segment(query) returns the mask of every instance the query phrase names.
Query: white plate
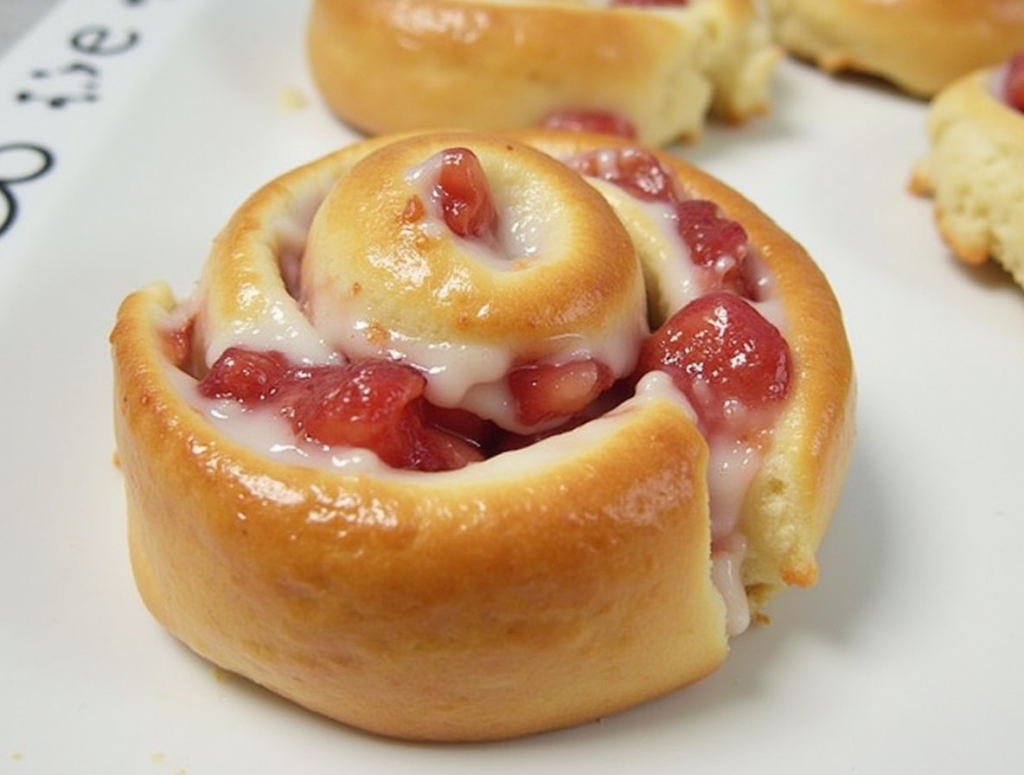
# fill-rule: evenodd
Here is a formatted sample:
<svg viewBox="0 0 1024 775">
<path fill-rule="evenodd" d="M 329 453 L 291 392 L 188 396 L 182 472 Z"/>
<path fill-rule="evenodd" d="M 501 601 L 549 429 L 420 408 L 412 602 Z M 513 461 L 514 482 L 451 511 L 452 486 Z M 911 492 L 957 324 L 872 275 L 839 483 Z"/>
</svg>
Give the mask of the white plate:
<svg viewBox="0 0 1024 775">
<path fill-rule="evenodd" d="M 789 63 L 778 74 L 774 116 L 740 129 L 712 129 L 699 146 L 681 151 L 744 192 L 807 245 L 830 277 L 845 310 L 860 377 L 860 433 L 847 488 L 821 556 L 823 576 L 817 589 L 787 592 L 772 605 L 773 624 L 742 636 L 722 670 L 696 686 L 593 725 L 509 743 L 467 746 L 412 746 L 373 738 L 315 717 L 236 678 L 225 678 L 160 631 L 136 597 L 126 560 L 121 482 L 112 462 L 110 365 L 106 339 L 118 303 L 132 288 L 163 278 L 184 294 L 192 287 L 211 237 L 245 195 L 272 176 L 353 138 L 322 109 L 309 81 L 301 49 L 305 6 L 284 0 L 258 2 L 84 0 L 64 3 L 0 62 L 0 177 L 18 209 L 0 239 L 0 426 L 3 430 L 0 510 L 0 772 L 211 773 L 406 771 L 458 773 L 721 772 L 1020 773 L 1020 739 L 1024 710 L 1024 623 L 1018 569 L 1024 538 L 1023 484 L 1024 294 L 997 271 L 958 266 L 934 234 L 929 204 L 905 193 L 909 167 L 924 150 L 925 105 L 860 82 L 841 82 Z M 44 100 L 59 95 L 75 98 L 58 108 Z"/>
</svg>

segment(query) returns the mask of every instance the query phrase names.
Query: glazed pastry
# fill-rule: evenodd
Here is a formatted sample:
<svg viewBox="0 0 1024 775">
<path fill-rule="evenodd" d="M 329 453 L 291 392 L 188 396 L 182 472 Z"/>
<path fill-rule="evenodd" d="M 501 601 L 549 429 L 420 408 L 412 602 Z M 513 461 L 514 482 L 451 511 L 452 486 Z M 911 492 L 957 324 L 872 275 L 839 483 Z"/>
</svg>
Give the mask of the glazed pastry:
<svg viewBox="0 0 1024 775">
<path fill-rule="evenodd" d="M 780 56 L 751 0 L 672 0 L 657 2 L 614 0 L 550 0 L 546 2 L 514 2 L 495 0 L 315 0 L 308 26 L 308 53 L 312 75 L 328 107 L 353 127 L 371 134 L 454 126 L 487 131 L 544 126 L 618 132 L 655 145 L 699 136 L 708 113 L 726 122 L 740 122 L 769 110 L 769 81 Z"/>
<path fill-rule="evenodd" d="M 680 160 L 611 136 L 533 130 L 505 137 L 455 131 L 380 137 L 353 145 L 272 181 L 244 203 L 214 243 L 195 294 L 177 301 L 163 283 L 143 288 L 123 301 L 113 333 L 117 443 L 126 480 L 131 555 L 139 592 L 156 618 L 195 652 L 319 713 L 376 733 L 415 739 L 472 740 L 511 737 L 590 721 L 681 687 L 712 672 L 771 596 L 786 585 L 811 586 L 819 576 L 816 553 L 841 490 L 853 436 L 854 378 L 840 311 L 824 277 L 801 247 L 740 195 Z"/>
<path fill-rule="evenodd" d="M 1024 44 L 1024 0 L 813 0 L 765 0 L 776 41 L 796 56 L 809 60 L 828 72 L 857 72 L 885 79 L 911 95 L 929 97 L 957 78 L 982 67 L 993 66 L 1007 58 Z"/>
<path fill-rule="evenodd" d="M 915 193 L 934 197 L 934 214 L 939 232 L 956 256 L 966 263 L 979 264 L 992 257 L 1009 271 L 1018 284 L 1024 285 L 1024 54 L 1019 54 L 997 67 L 984 69 L 964 77 L 942 91 L 932 102 L 928 118 L 929 152 L 913 169 L 910 187 Z"/>
</svg>

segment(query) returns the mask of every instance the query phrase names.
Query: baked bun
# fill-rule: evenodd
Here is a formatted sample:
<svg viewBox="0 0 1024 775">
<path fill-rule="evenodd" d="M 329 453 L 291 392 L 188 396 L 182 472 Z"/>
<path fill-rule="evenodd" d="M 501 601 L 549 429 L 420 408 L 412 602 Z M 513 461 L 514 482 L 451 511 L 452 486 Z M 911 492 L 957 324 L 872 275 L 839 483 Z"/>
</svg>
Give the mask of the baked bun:
<svg viewBox="0 0 1024 775">
<path fill-rule="evenodd" d="M 934 214 L 939 232 L 956 256 L 967 264 L 981 264 L 991 257 L 1007 269 L 1018 283 L 1024 286 L 1024 53 L 996 67 L 979 70 L 958 80 L 938 94 L 930 106 L 928 122 L 929 152 L 913 169 L 910 186 L 915 193 L 934 197 Z M 1010 85 L 1016 81 L 1016 99 Z"/>
<path fill-rule="evenodd" d="M 1024 0 L 813 0 L 765 0 L 776 41 L 796 56 L 810 60 L 828 72 L 857 72 L 885 79 L 911 95 L 928 98 L 957 78 L 979 68 L 995 65 L 1015 52 L 1024 43 Z"/>
<path fill-rule="evenodd" d="M 195 652 L 319 713 L 383 735 L 436 740 L 494 740 L 586 722 L 676 689 L 714 671 L 737 636 L 779 588 L 816 583 L 818 548 L 841 489 L 852 441 L 854 379 L 839 308 L 824 277 L 803 249 L 742 196 L 682 161 L 609 136 L 536 131 L 504 136 L 449 131 L 368 139 L 280 177 L 245 202 L 214 243 L 195 295 L 179 302 L 162 283 L 143 288 L 123 301 L 112 336 L 116 395 L 116 438 L 126 481 L 131 556 L 139 591 L 155 617 Z"/>
<path fill-rule="evenodd" d="M 308 55 L 313 77 L 327 105 L 348 124 L 370 134 L 453 126 L 488 131 L 581 123 L 587 127 L 634 134 L 643 142 L 657 144 L 698 137 L 709 112 L 721 120 L 738 123 L 769 109 L 769 81 L 780 56 L 751 0 L 693 0 L 676 3 L 595 3 L 582 0 L 515 2 L 492 0 L 314 0 L 308 26 Z"/>
</svg>

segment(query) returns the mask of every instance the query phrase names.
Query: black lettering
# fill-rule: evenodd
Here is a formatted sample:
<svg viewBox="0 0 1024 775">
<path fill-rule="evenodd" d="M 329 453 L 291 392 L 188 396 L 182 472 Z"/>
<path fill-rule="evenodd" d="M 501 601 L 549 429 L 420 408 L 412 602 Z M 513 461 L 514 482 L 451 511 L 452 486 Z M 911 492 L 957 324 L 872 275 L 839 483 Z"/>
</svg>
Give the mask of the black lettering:
<svg viewBox="0 0 1024 775">
<path fill-rule="evenodd" d="M 137 32 L 130 30 L 123 36 L 115 38 L 113 31 L 107 27 L 95 25 L 82 28 L 73 34 L 70 41 L 71 47 L 78 53 L 101 56 L 109 56 L 122 54 L 134 48 L 140 40 L 140 36 Z"/>
<path fill-rule="evenodd" d="M 0 237 L 14 224 L 18 211 L 18 203 L 11 190 L 12 185 L 30 181 L 40 177 L 49 171 L 55 161 L 51 152 L 43 147 L 27 143 L 13 143 L 0 146 L 0 163 L 4 163 L 13 157 L 15 162 L 28 162 L 24 169 L 15 169 L 8 173 L 0 169 Z"/>
</svg>

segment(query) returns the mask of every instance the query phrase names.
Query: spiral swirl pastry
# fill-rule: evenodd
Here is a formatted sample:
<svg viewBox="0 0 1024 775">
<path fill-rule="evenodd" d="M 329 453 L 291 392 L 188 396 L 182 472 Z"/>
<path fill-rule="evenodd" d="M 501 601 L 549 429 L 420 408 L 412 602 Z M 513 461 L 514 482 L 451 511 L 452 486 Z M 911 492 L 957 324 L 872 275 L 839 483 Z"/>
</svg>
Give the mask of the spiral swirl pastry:
<svg viewBox="0 0 1024 775">
<path fill-rule="evenodd" d="M 130 548 L 138 589 L 156 619 L 197 653 L 319 713 L 380 734 L 451 741 L 504 738 L 581 723 L 674 690 L 712 672 L 776 590 L 816 583 L 816 553 L 842 486 L 853 436 L 854 377 L 840 310 L 826 280 L 803 249 L 741 195 L 676 158 L 609 136 L 531 130 L 503 136 L 451 131 L 380 137 L 355 144 L 274 180 L 243 204 L 215 241 L 195 293 L 177 301 L 164 283 L 142 288 L 123 301 L 113 333 L 118 454 L 126 477 Z"/>
<path fill-rule="evenodd" d="M 653 145 L 699 137 L 708 116 L 734 124 L 769 111 L 770 81 L 781 55 L 751 0 L 551 0 L 536 2 L 497 0 L 315 0 L 308 22 L 307 50 L 311 73 L 326 104 L 351 126 L 371 134 L 450 127 L 490 131 L 546 126 L 619 132 Z"/>
<path fill-rule="evenodd" d="M 1024 288 L 1024 49 L 1019 53 L 994 67 L 982 68 L 953 82 L 939 93 L 931 103 L 927 125 L 929 151 L 912 169 L 910 188 L 915 193 L 934 198 L 933 209 L 938 232 L 957 258 L 969 265 L 981 264 L 992 258 Z"/>
<path fill-rule="evenodd" d="M 914 96 L 929 98 L 958 78 L 975 70 L 997 65 L 1014 53 L 1024 44 L 1024 0 L 784 0 L 766 0 L 765 6 L 776 41 L 794 55 L 807 59 L 828 72 L 858 73 L 878 77 Z"/>
</svg>

